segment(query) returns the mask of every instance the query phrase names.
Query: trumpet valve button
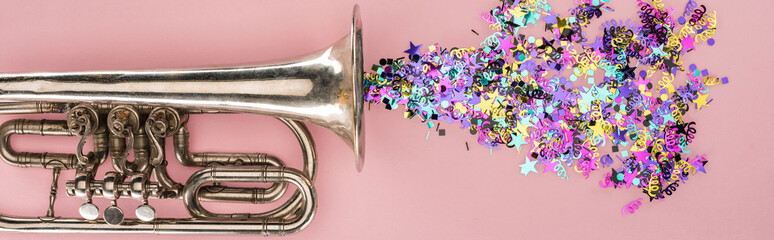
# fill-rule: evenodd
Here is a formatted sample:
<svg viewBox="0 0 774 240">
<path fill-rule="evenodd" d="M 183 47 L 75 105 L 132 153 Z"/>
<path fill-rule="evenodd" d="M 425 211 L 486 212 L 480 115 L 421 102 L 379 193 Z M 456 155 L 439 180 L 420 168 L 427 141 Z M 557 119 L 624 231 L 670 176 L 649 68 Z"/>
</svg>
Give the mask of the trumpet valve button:
<svg viewBox="0 0 774 240">
<path fill-rule="evenodd" d="M 112 206 L 105 209 L 104 214 L 104 219 L 107 224 L 112 225 L 120 225 L 124 220 L 124 213 L 121 209 L 116 206 Z"/>
<path fill-rule="evenodd" d="M 79 208 L 79 212 L 81 216 L 85 219 L 90 220 L 95 220 L 97 219 L 99 215 L 99 210 L 98 208 L 95 204 L 89 202 L 82 204 Z"/>
<path fill-rule="evenodd" d="M 153 221 L 156 217 L 156 213 L 155 209 L 151 206 L 146 204 L 143 204 L 138 207 L 135 212 L 137 218 L 145 222 Z"/>
</svg>

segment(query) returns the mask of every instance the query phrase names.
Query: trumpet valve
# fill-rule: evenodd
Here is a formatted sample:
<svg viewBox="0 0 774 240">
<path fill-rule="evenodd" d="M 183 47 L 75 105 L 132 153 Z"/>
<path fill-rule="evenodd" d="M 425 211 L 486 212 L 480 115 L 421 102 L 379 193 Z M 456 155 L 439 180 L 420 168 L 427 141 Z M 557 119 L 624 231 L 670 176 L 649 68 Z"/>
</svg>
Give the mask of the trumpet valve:
<svg viewBox="0 0 774 240">
<path fill-rule="evenodd" d="M 77 172 L 74 180 L 68 181 L 67 186 L 67 191 L 69 196 L 75 196 L 81 198 L 89 198 L 93 195 L 94 191 L 93 192 L 94 187 L 92 183 L 93 182 L 93 178 L 89 172 Z"/>
<path fill-rule="evenodd" d="M 115 200 L 119 199 L 122 194 L 121 191 L 121 185 L 123 181 L 123 177 L 117 172 L 107 172 L 103 180 L 102 189 L 102 193 L 103 197 L 109 200 Z"/>
<path fill-rule="evenodd" d="M 144 174 L 140 173 L 137 173 L 132 176 L 130 184 L 129 189 L 130 194 L 133 199 L 142 200 L 148 199 L 147 198 L 149 194 L 148 189 L 146 189 L 147 183 L 147 179 Z"/>
</svg>

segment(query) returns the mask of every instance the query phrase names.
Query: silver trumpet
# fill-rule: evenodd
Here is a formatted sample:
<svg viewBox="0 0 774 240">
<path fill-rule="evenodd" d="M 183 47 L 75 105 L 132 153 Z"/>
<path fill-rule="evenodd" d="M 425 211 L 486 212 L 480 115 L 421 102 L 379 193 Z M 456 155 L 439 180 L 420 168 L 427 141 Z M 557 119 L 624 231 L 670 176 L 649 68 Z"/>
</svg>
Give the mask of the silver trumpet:
<svg viewBox="0 0 774 240">
<path fill-rule="evenodd" d="M 18 119 L 5 122 L 0 128 L 0 157 L 9 164 L 19 167 L 36 167 L 52 169 L 53 177 L 48 211 L 45 216 L 27 217 L 0 216 L 0 230 L 32 232 L 100 232 L 246 234 L 281 235 L 298 232 L 308 226 L 316 210 L 315 190 L 312 184 L 315 176 L 316 158 L 314 142 L 303 122 L 315 124 L 331 130 L 345 140 L 354 151 L 358 171 L 362 169 L 364 157 L 364 133 L 362 127 L 363 94 L 362 85 L 362 27 L 357 4 L 353 10 L 351 32 L 325 49 L 293 59 L 259 65 L 196 69 L 138 71 L 114 71 L 0 74 L 0 114 L 65 113 L 67 120 L 36 120 Z M 303 151 L 304 163 L 302 170 L 286 168 L 282 161 L 273 156 L 260 153 L 196 153 L 189 150 L 188 114 L 226 113 L 262 114 L 276 117 L 294 132 Z M 16 134 L 72 136 L 81 138 L 74 153 L 48 153 L 18 152 L 11 148 L 10 137 Z M 202 207 L 200 201 L 221 201 L 263 203 L 275 201 L 285 194 L 287 183 L 295 185 L 297 189 L 287 201 L 275 209 L 260 213 L 215 214 Z M 86 202 L 78 208 L 82 218 L 64 218 L 55 216 L 54 207 L 58 189 L 57 182 L 61 170 L 76 170 L 75 178 L 65 182 L 67 195 L 82 198 Z M 185 166 L 207 167 L 193 174 L 184 184 L 174 182 L 167 174 L 164 138 L 173 137 L 175 158 Z M 191 218 L 157 218 L 155 209 L 147 203 L 150 198 L 182 200 L 190 214 Z M 118 198 L 131 198 L 143 202 L 135 211 L 137 219 L 125 219 L 123 210 L 115 204 Z M 220 185 L 229 182 L 249 182 L 272 183 L 268 188 L 239 188 Z M 101 211 L 92 201 L 96 196 L 111 200 L 113 205 Z M 99 180 L 95 174 L 109 158 L 113 169 Z M 87 138 L 93 138 L 93 152 L 82 153 Z"/>
</svg>

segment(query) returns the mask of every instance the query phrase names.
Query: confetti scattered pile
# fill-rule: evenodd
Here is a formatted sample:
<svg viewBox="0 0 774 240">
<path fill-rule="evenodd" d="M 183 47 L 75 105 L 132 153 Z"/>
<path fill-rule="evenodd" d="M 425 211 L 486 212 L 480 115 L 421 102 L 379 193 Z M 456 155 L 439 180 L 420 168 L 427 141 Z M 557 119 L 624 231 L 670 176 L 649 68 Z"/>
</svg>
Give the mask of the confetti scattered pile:
<svg viewBox="0 0 774 240">
<path fill-rule="evenodd" d="M 639 20 L 609 21 L 602 23 L 602 36 L 591 38 L 584 33 L 593 21 L 613 9 L 607 6 L 609 0 L 583 0 L 564 17 L 552 10 L 545 0 L 523 0 L 516 3 L 508 1 L 480 15 L 493 31 L 478 47 L 460 48 L 444 48 L 436 44 L 428 46 L 423 54 L 422 46 L 411 43 L 406 56 L 395 59 L 382 59 L 364 76 L 366 100 L 374 104 L 383 103 L 389 110 L 405 105 L 405 118 L 418 117 L 432 128 L 434 121 L 458 122 L 478 138 L 479 144 L 492 148 L 505 147 L 529 151 L 527 158 L 520 166 L 522 174 L 537 173 L 536 164 L 544 165 L 543 173 L 550 171 L 567 180 L 566 168 L 571 168 L 588 179 L 592 171 L 616 165 L 599 184 L 603 187 L 628 188 L 639 188 L 652 200 L 665 198 L 676 190 L 679 181 L 685 182 L 690 175 L 705 171 L 706 156 L 693 154 L 687 147 L 694 138 L 696 122 L 685 122 L 683 116 L 691 109 L 703 109 L 709 106 L 708 87 L 728 83 L 727 78 L 718 78 L 692 64 L 686 68 L 680 58 L 702 44 L 715 45 L 716 13 L 690 0 L 681 12 L 676 8 L 666 8 L 660 0 L 637 2 Z M 544 36 L 527 36 L 518 33 L 520 29 L 532 26 L 545 26 Z M 603 154 L 602 148 L 609 149 L 612 154 Z M 678 85 L 676 78 L 685 82 Z"/>
</svg>

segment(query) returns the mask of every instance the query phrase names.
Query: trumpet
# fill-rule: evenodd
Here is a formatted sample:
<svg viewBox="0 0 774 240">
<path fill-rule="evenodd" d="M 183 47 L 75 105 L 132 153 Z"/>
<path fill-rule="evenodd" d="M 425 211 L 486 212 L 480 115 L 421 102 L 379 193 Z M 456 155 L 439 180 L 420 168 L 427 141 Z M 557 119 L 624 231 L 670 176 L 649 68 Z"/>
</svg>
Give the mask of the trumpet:
<svg viewBox="0 0 774 240">
<path fill-rule="evenodd" d="M 0 74 L 0 114 L 64 113 L 67 120 L 38 120 L 18 119 L 5 122 L 0 127 L 0 157 L 12 166 L 52 169 L 52 181 L 48 211 L 44 216 L 24 217 L 0 215 L 0 230 L 31 232 L 101 232 L 243 234 L 284 235 L 301 231 L 310 224 L 317 207 L 313 183 L 316 169 L 316 155 L 314 142 L 304 123 L 312 123 L 331 130 L 343 139 L 353 149 L 357 171 L 363 168 L 364 154 L 362 63 L 362 27 L 358 6 L 354 5 L 350 33 L 322 50 L 291 59 L 256 65 L 167 70 Z M 304 162 L 303 169 L 288 168 L 279 158 L 263 153 L 196 153 L 189 150 L 189 132 L 186 126 L 190 114 L 213 114 L 217 113 L 252 113 L 276 117 L 294 133 L 301 147 Z M 49 136 L 72 136 L 80 139 L 73 153 L 18 152 L 11 148 L 10 136 L 19 134 Z M 201 201 L 222 201 L 260 204 L 277 201 L 285 194 L 289 183 L 297 187 L 288 200 L 275 209 L 260 213 L 239 213 L 221 214 L 210 212 L 201 205 Z M 75 170 L 75 178 L 66 180 L 66 194 L 86 201 L 79 208 L 80 218 L 63 218 L 55 215 L 54 208 L 59 187 L 57 181 L 62 170 Z M 173 138 L 174 157 L 185 166 L 202 167 L 184 183 L 177 183 L 169 177 L 166 167 L 170 157 L 165 154 L 165 138 Z M 160 218 L 147 200 L 154 199 L 181 199 L 191 218 Z M 125 218 L 123 210 L 116 204 L 119 198 L 132 198 L 142 203 L 135 211 L 136 218 Z M 271 183 L 269 187 L 228 187 L 220 184 L 236 182 L 249 183 Z M 111 206 L 101 211 L 91 200 L 99 197 L 111 200 Z M 112 169 L 99 179 L 97 172 L 109 159 Z M 83 153 L 88 138 L 92 138 L 93 152 Z"/>
</svg>

